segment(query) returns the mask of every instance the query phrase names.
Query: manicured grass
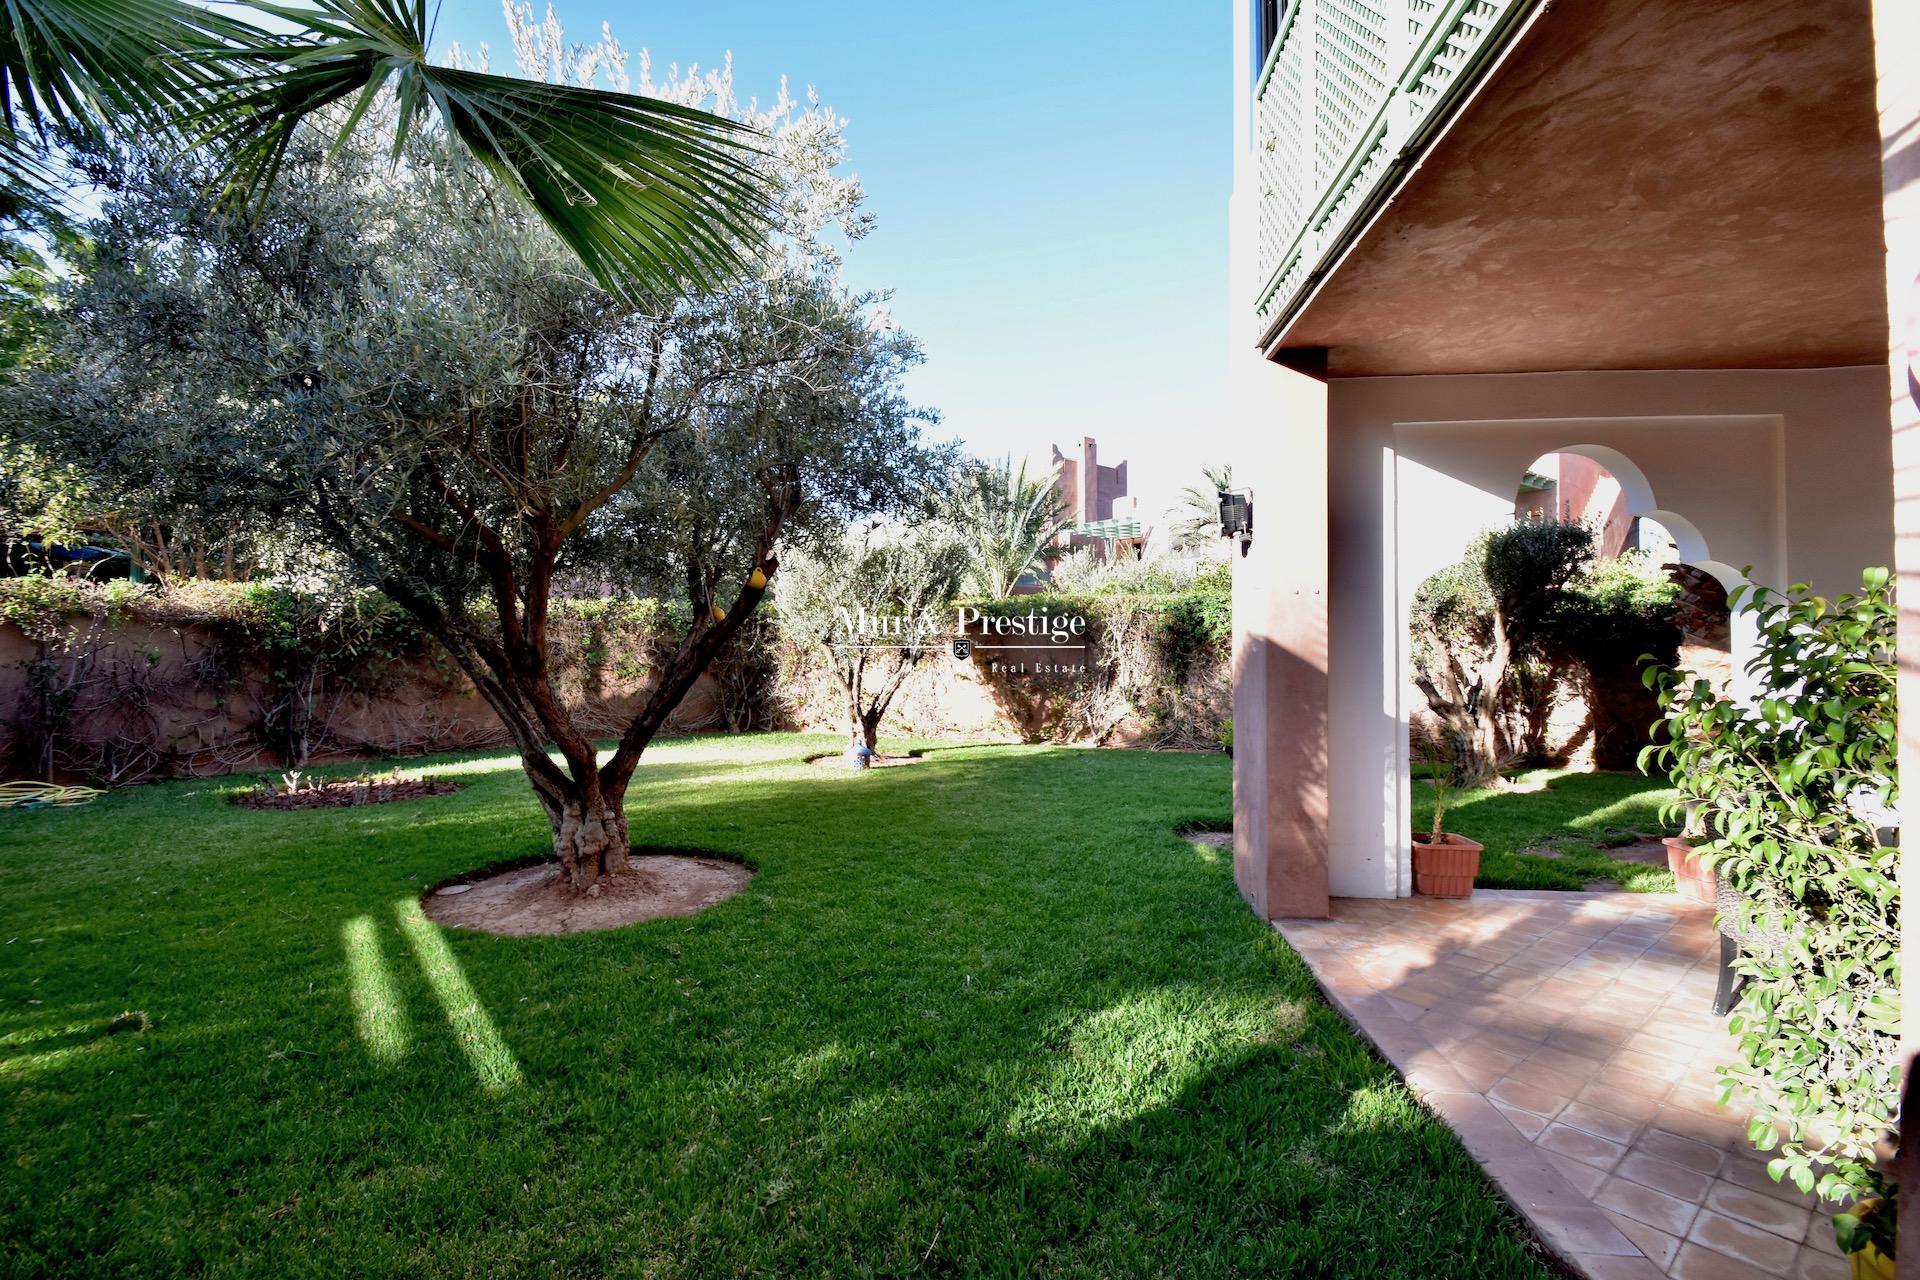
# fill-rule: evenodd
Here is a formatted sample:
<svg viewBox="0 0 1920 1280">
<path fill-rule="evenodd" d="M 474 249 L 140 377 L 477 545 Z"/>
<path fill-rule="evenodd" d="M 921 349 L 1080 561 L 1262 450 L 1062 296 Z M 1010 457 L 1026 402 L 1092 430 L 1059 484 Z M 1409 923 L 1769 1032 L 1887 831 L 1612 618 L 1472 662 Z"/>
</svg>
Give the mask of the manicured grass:
<svg viewBox="0 0 1920 1280">
<path fill-rule="evenodd" d="M 1014 747 L 934 748 L 927 764 L 857 776 L 797 763 L 828 739 L 765 736 L 668 742 L 650 752 L 630 807 L 637 842 L 728 850 L 758 868 L 746 892 L 698 916 L 564 938 L 508 939 L 435 928 L 416 914 L 423 885 L 544 846 L 544 829 L 518 770 L 503 757 L 434 764 L 467 785 L 461 794 L 369 809 L 254 813 L 224 803 L 228 783 L 185 782 L 113 794 L 84 809 L 0 814 L 0 1095 L 9 1147 L 0 1189 L 5 1271 L 13 1275 L 402 1276 L 1547 1276 L 1457 1143 L 1321 1003 L 1301 963 L 1235 896 L 1228 858 L 1173 835 L 1175 824 L 1227 817 L 1229 769 L 1222 757 Z M 152 1023 L 110 1034 L 110 1020 L 132 1009 Z"/>
<path fill-rule="evenodd" d="M 1608 846 L 1634 842 L 1636 832 L 1654 834 L 1666 829 L 1660 810 L 1676 796 L 1664 781 L 1633 774 L 1540 770 L 1520 775 L 1516 781 L 1525 786 L 1544 780 L 1545 790 L 1481 789 L 1457 793 L 1450 798 L 1446 828 L 1485 843 L 1477 887 L 1579 890 L 1589 880 L 1614 880 L 1627 890 L 1643 892 L 1674 892 L 1674 879 L 1666 868 L 1619 860 L 1604 852 Z M 1414 820 L 1421 828 L 1432 819 L 1432 786 L 1419 778 L 1413 784 Z M 1558 860 L 1520 854 L 1519 849 L 1550 846 L 1562 852 Z"/>
</svg>

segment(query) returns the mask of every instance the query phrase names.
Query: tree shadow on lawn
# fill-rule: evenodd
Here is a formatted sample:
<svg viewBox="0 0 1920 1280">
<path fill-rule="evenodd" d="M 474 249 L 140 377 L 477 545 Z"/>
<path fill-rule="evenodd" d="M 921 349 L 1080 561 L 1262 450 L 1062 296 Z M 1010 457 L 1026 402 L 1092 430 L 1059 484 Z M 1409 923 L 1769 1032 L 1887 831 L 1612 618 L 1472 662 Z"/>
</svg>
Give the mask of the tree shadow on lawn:
<svg viewBox="0 0 1920 1280">
<path fill-rule="evenodd" d="M 519 777 L 483 774 L 433 813 L 249 814 L 206 796 L 109 796 L 81 821 L 0 831 L 0 864 L 27 892 L 8 897 L 5 932 L 45 939 L 0 968 L 4 1035 L 71 1025 L 117 1005 L 151 1010 L 154 1028 L 57 1057 L 0 1064 L 0 1103 L 22 1152 L 0 1179 L 14 1264 L 49 1273 L 480 1274 L 522 1271 L 653 1273 L 1539 1275 L 1462 1154 L 1319 1000 L 1300 961 L 1244 910 L 1224 857 L 1174 837 L 1170 819 L 1226 809 L 1223 758 L 1012 748 L 955 753 L 886 779 L 791 769 L 789 740 L 748 742 L 735 781 L 675 786 L 715 765 L 663 748 L 643 771 L 630 810 L 636 842 L 729 849 L 761 868 L 748 890 L 705 913 L 598 934 L 516 940 L 419 926 L 411 912 L 419 886 L 540 846 L 545 825 Z M 32 870 L 64 856 L 66 875 Z"/>
</svg>

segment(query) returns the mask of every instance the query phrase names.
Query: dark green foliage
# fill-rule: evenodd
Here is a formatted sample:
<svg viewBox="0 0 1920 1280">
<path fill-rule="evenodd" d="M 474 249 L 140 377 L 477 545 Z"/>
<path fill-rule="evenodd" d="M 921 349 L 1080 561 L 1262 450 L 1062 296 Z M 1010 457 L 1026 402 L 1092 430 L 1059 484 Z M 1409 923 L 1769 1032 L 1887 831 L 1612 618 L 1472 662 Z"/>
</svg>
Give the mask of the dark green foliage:
<svg viewBox="0 0 1920 1280">
<path fill-rule="evenodd" d="M 1875 1149 L 1893 1126 L 1900 1073 L 1900 935 L 1899 850 L 1882 833 L 1897 817 L 1896 612 L 1888 570 L 1868 569 L 1860 592 L 1828 601 L 1799 584 L 1782 593 L 1747 586 L 1730 595 L 1731 606 L 1753 613 L 1759 644 L 1746 670 L 1758 696 L 1739 700 L 1669 670 L 1647 672 L 1667 715 L 1659 745 L 1646 750 L 1644 762 L 1665 767 L 1706 838 L 1696 845 L 1718 874 L 1747 896 L 1752 920 L 1786 918 L 1790 945 L 1739 962 L 1749 979 L 1729 1029 L 1740 1037 L 1743 1063 L 1722 1070 L 1724 1088 L 1749 1086 L 1757 1113 L 1748 1134 L 1762 1150 L 1780 1149 L 1769 1171 L 1829 1200 L 1891 1197 L 1894 1186 Z M 1839 1224 L 1848 1249 L 1872 1239 L 1890 1253 L 1893 1212 L 1862 1225 L 1856 1213 Z"/>
<path fill-rule="evenodd" d="M 1631 662 L 1648 653 L 1667 666 L 1677 660 L 1679 633 L 1672 616 L 1680 588 L 1642 557 L 1625 557 L 1599 561 L 1555 595 L 1543 622 L 1546 642 L 1561 647 L 1584 663 L 1612 654 L 1627 653 Z"/>
<path fill-rule="evenodd" d="M 1538 658 L 1540 623 L 1560 591 L 1593 559 L 1593 532 L 1582 524 L 1528 520 L 1480 535 L 1458 563 L 1432 576 L 1416 590 L 1411 613 L 1413 677 L 1445 737 L 1456 782 L 1471 785 L 1486 781 L 1504 762 L 1524 754 L 1529 745 L 1524 725 L 1539 719 L 1515 713 L 1521 690 L 1515 687 L 1514 669 Z"/>
<path fill-rule="evenodd" d="M 1545 1280 L 1550 1274 L 1458 1143 L 1322 1003 L 1303 964 L 1233 891 L 1229 857 L 1174 836 L 1175 822 L 1228 816 L 1228 763 L 1205 755 L 934 745 L 924 765 L 863 775 L 799 765 L 831 738 L 766 737 L 667 741 L 650 751 L 635 781 L 636 841 L 725 850 L 758 868 L 745 893 L 697 916 L 569 937 L 510 939 L 421 927 L 411 907 L 422 886 L 548 845 L 512 758 L 434 761 L 460 794 L 367 809 L 256 813 L 227 805 L 220 784 L 182 782 L 114 793 L 81 810 L 1 815 L 0 1114 L 10 1141 L 0 1180 L 7 1271 L 24 1276 L 212 1277 L 733 1276 L 1377 1277 Z M 482 1055 L 475 1027 L 489 1027 L 507 1067 Z M 359 942 L 361 1009 L 346 955 Z"/>
<path fill-rule="evenodd" d="M 1667 667 L 1677 663 L 1680 631 L 1673 618 L 1680 589 L 1657 567 L 1641 556 L 1599 561 L 1557 594 L 1540 625 L 1542 647 L 1577 673 L 1590 714 L 1594 765 L 1600 769 L 1621 770 L 1635 768 L 1638 754 L 1647 743 L 1651 726 L 1661 713 L 1657 699 L 1641 677 L 1647 658 Z"/>
</svg>

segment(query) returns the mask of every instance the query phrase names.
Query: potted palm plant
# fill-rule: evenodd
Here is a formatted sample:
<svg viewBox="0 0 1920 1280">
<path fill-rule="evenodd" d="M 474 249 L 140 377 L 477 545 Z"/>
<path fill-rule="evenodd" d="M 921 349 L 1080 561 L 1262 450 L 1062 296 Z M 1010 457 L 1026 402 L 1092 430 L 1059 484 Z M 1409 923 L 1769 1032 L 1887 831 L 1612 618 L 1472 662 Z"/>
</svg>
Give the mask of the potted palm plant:
<svg viewBox="0 0 1920 1280">
<path fill-rule="evenodd" d="M 1478 872 L 1480 857 L 1484 847 L 1481 843 L 1445 830 L 1445 818 L 1452 789 L 1452 782 L 1443 763 L 1433 760 L 1430 781 L 1433 791 L 1433 816 L 1429 831 L 1413 833 L 1413 865 L 1415 891 L 1421 895 L 1448 898 L 1470 898 Z"/>
</svg>

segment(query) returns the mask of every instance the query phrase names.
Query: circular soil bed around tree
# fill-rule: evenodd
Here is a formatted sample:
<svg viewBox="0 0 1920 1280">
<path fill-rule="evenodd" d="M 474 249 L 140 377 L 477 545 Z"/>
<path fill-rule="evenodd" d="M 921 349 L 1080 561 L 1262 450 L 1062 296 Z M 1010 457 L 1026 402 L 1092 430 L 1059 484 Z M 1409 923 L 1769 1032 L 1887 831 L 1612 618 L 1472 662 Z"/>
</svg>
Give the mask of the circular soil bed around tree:
<svg viewBox="0 0 1920 1280">
<path fill-rule="evenodd" d="M 421 900 L 426 915 L 437 923 L 508 936 L 556 935 L 612 929 L 651 919 L 689 915 L 727 899 L 745 888 L 754 872 L 740 862 L 696 851 L 652 852 L 634 850 L 628 874 L 602 880 L 591 895 L 577 894 L 566 881 L 557 861 L 515 867 L 428 889 Z"/>
<path fill-rule="evenodd" d="M 834 752 L 806 757 L 806 762 L 817 767 L 836 769 L 847 772 L 859 772 L 849 762 L 845 752 Z M 900 754 L 877 754 L 871 758 L 870 768 L 885 768 L 923 763 L 925 758 L 918 753 Z"/>
<path fill-rule="evenodd" d="M 427 778 L 394 782 L 339 781 L 326 783 L 318 787 L 294 792 L 270 792 L 260 789 L 236 793 L 229 797 L 233 804 L 252 809 L 276 809 L 283 810 L 365 806 L 456 793 L 461 789 L 458 784 L 442 779 Z"/>
</svg>

